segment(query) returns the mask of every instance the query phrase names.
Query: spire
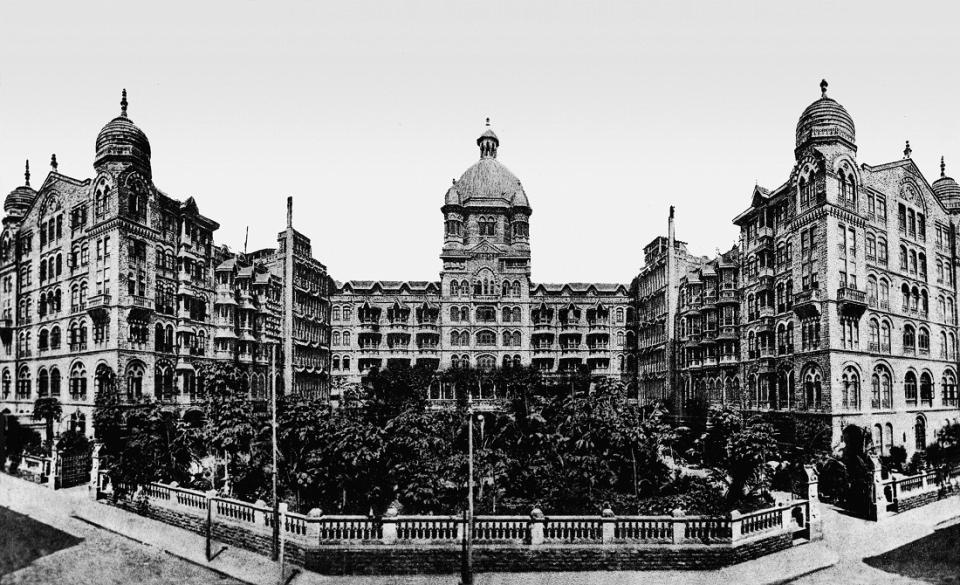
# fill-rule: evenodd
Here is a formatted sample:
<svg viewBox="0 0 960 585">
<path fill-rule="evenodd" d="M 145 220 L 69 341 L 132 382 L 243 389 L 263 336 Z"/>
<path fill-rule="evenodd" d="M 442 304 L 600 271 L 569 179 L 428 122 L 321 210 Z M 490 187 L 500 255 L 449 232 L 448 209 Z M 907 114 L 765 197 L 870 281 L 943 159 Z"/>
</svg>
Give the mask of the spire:
<svg viewBox="0 0 960 585">
<path fill-rule="evenodd" d="M 821 97 L 823 98 L 827 98 L 827 92 L 828 82 L 824 79 L 822 79 L 820 83 L 821 93 Z"/>
<path fill-rule="evenodd" d="M 121 117 L 127 117 L 127 109 L 128 105 L 127 96 L 127 90 L 124 88 L 122 91 L 122 98 L 120 103 L 121 107 Z"/>
<path fill-rule="evenodd" d="M 25 174 L 24 172 L 25 180 L 25 186 L 29 187 L 30 185 L 30 177 L 29 160 L 27 159 L 25 163 Z"/>
<path fill-rule="evenodd" d="M 904 151 L 904 157 L 905 159 L 909 159 L 911 157 L 912 151 L 909 140 L 906 140 L 906 145 Z"/>
<path fill-rule="evenodd" d="M 941 178 L 942 178 L 946 177 L 945 172 L 945 163 L 944 156 L 941 156 L 940 166 L 941 174 Z"/>
<path fill-rule="evenodd" d="M 58 164 L 55 152 L 51 157 L 50 165 L 53 172 L 57 172 L 58 168 Z"/>
</svg>

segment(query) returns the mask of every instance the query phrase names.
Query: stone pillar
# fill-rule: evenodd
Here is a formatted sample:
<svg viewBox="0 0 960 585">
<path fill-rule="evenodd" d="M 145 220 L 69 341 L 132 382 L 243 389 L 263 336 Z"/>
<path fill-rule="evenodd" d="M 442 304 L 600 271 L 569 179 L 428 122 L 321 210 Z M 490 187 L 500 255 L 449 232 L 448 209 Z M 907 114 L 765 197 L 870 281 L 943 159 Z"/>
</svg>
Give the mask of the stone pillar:
<svg viewBox="0 0 960 585">
<path fill-rule="evenodd" d="M 681 544 L 685 537 L 685 531 L 686 523 L 682 519 L 684 512 L 681 508 L 677 508 L 672 511 L 672 515 L 674 519 L 672 523 L 672 540 L 673 544 Z"/>
<path fill-rule="evenodd" d="M 47 486 L 52 490 L 56 490 L 56 479 L 59 474 L 60 464 L 59 455 L 55 445 L 51 445 L 51 451 L 48 466 L 49 464 L 47 480 Z"/>
<path fill-rule="evenodd" d="M 605 503 L 601 514 L 602 530 L 602 542 L 606 544 L 613 542 L 615 538 L 616 518 L 612 509 L 610 508 L 609 503 Z"/>
<path fill-rule="evenodd" d="M 99 498 L 100 488 L 101 488 L 99 475 L 100 465 L 100 452 L 101 446 L 95 443 L 92 453 L 91 461 L 90 480 L 88 483 L 88 498 L 95 501 Z"/>
<path fill-rule="evenodd" d="M 397 539 L 397 524 L 398 508 L 393 504 L 391 504 L 382 517 L 382 544 L 394 544 Z"/>
<path fill-rule="evenodd" d="M 254 512 L 254 522 L 257 527 L 266 527 L 266 515 L 269 509 L 267 503 L 262 499 L 258 499 L 254 504 L 255 507 Z M 272 510 L 270 510 L 271 516 L 272 514 Z"/>
<path fill-rule="evenodd" d="M 528 525 L 529 529 L 529 535 L 530 545 L 534 546 L 543 544 L 544 540 L 544 535 L 545 517 L 539 506 L 535 506 L 530 514 L 530 521 Z"/>
<path fill-rule="evenodd" d="M 872 454 L 868 456 L 872 467 L 872 472 L 871 477 L 872 483 L 870 491 L 871 495 L 870 508 L 870 512 L 874 519 L 878 521 L 889 516 L 887 509 L 887 501 L 884 490 L 885 486 L 883 481 L 881 464 L 878 455 Z"/>
<path fill-rule="evenodd" d="M 311 521 L 306 524 L 306 533 L 304 537 L 310 544 L 318 545 L 320 540 L 320 529 L 323 515 L 323 511 L 318 508 L 312 508 L 307 515 Z"/>
<path fill-rule="evenodd" d="M 817 472 L 812 465 L 805 465 L 803 469 L 806 480 L 806 498 L 808 501 L 808 512 L 809 540 L 812 541 L 822 539 L 822 519 L 821 515 Z"/>
<path fill-rule="evenodd" d="M 731 538 L 731 542 L 737 542 L 742 536 L 742 519 L 741 521 L 742 514 L 737 510 L 732 510 L 730 514 Z"/>
</svg>

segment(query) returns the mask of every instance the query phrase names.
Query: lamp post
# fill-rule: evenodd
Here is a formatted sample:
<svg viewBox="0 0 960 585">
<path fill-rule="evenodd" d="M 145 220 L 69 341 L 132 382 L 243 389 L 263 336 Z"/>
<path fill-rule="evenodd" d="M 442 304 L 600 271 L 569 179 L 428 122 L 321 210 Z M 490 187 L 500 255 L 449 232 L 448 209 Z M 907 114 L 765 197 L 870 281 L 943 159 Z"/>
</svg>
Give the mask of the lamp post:
<svg viewBox="0 0 960 585">
<path fill-rule="evenodd" d="M 467 398 L 468 442 L 468 503 L 464 521 L 463 544 L 463 557 L 461 575 L 461 585 L 473 585 L 472 551 L 474 506 L 473 505 L 473 407 L 472 394 L 468 389 Z"/>
</svg>

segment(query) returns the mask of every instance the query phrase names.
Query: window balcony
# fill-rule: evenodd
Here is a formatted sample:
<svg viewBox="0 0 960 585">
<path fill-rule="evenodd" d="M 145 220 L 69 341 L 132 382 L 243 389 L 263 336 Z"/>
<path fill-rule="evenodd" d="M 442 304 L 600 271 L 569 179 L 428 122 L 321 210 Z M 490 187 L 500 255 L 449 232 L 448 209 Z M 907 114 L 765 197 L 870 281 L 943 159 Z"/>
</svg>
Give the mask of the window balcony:
<svg viewBox="0 0 960 585">
<path fill-rule="evenodd" d="M 722 290 L 719 296 L 719 304 L 734 304 L 739 303 L 739 291 L 735 290 Z"/>
<path fill-rule="evenodd" d="M 863 313 L 867 307 L 866 292 L 853 288 L 844 286 L 837 289 L 837 301 L 840 306 L 840 311 L 848 315 L 859 318 Z"/>
</svg>

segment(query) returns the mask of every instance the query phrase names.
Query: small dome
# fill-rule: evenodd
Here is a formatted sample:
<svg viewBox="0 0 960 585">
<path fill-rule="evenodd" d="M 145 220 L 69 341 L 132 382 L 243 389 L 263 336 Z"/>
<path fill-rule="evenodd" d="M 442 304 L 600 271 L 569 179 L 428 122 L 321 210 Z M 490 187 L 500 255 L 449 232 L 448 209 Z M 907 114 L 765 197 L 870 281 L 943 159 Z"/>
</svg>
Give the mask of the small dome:
<svg viewBox="0 0 960 585">
<path fill-rule="evenodd" d="M 848 142 L 851 146 L 855 146 L 855 127 L 852 118 L 844 107 L 826 95 L 827 83 L 824 79 L 820 85 L 822 94 L 821 98 L 809 105 L 803 112 L 798 121 L 796 129 L 796 144 L 797 148 L 810 142 L 833 141 L 838 139 Z"/>
<path fill-rule="evenodd" d="M 26 161 L 25 184 L 15 189 L 8 194 L 4 202 L 4 211 L 10 216 L 21 216 L 25 214 L 36 198 L 37 192 L 30 187 L 30 180 L 29 161 Z"/>
<path fill-rule="evenodd" d="M 95 166 L 114 160 L 118 160 L 132 163 L 149 176 L 151 167 L 150 163 L 151 153 L 150 145 L 145 133 L 136 126 L 127 116 L 127 107 L 126 90 L 123 90 L 123 96 L 121 102 L 121 114 L 106 124 L 99 133 L 96 140 L 96 149 Z"/>
<path fill-rule="evenodd" d="M 514 207 L 529 207 L 529 203 L 527 198 L 522 188 L 514 193 L 511 202 Z"/>
<path fill-rule="evenodd" d="M 943 157 L 941 160 L 941 177 L 932 184 L 932 189 L 945 208 L 952 210 L 960 209 L 960 185 L 952 178 L 945 175 L 945 163 Z"/>
<path fill-rule="evenodd" d="M 459 192 L 457 191 L 456 184 L 455 184 L 448 189 L 445 198 L 445 205 L 461 206 L 461 198 Z"/>
</svg>

